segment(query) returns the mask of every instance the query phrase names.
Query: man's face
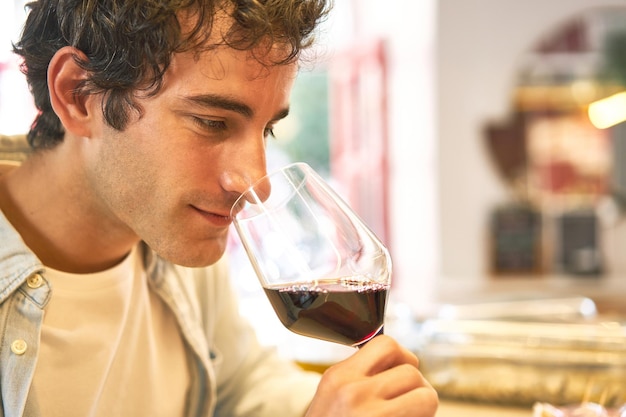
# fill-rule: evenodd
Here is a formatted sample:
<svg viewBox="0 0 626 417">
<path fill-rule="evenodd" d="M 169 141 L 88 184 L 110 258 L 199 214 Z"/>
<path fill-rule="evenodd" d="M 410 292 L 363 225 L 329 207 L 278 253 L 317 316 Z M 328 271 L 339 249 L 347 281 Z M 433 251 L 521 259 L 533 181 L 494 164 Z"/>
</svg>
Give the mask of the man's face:
<svg viewBox="0 0 626 417">
<path fill-rule="evenodd" d="M 215 262 L 224 252 L 228 229 L 230 208 L 237 196 L 248 186 L 266 173 L 265 145 L 269 131 L 287 113 L 289 94 L 296 75 L 296 64 L 265 67 L 249 57 L 248 53 L 223 47 L 200 55 L 189 53 L 175 55 L 167 72 L 162 90 L 155 97 L 137 99 L 144 112 L 141 118 L 134 116 L 126 129 L 120 133 L 100 122 L 87 151 L 87 178 L 100 211 L 105 215 L 109 236 L 115 232 L 136 234 L 162 256 L 175 263 L 187 266 L 202 266 Z"/>
</svg>

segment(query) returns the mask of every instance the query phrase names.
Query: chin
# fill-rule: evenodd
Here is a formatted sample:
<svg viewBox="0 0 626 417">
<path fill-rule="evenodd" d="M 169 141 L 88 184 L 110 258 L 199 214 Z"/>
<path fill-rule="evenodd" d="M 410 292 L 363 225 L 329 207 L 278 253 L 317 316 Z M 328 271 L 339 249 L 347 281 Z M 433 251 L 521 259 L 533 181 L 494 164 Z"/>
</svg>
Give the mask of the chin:
<svg viewBox="0 0 626 417">
<path fill-rule="evenodd" d="M 196 243 L 194 249 L 185 248 L 179 249 L 170 248 L 170 250 L 161 251 L 157 249 L 155 251 L 163 258 L 173 263 L 184 267 L 197 268 L 210 266 L 220 260 L 224 254 L 226 249 L 226 239 L 214 240 L 200 244 Z"/>
</svg>

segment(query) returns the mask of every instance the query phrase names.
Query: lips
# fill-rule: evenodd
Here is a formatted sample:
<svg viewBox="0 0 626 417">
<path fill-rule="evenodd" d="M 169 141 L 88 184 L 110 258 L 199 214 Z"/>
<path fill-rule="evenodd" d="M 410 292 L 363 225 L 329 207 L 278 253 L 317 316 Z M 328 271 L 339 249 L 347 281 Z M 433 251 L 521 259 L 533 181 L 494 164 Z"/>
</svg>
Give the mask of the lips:
<svg viewBox="0 0 626 417">
<path fill-rule="evenodd" d="M 228 227 L 232 222 L 232 217 L 228 214 L 224 214 L 217 212 L 211 212 L 203 210 L 195 206 L 190 206 L 216 227 Z"/>
</svg>

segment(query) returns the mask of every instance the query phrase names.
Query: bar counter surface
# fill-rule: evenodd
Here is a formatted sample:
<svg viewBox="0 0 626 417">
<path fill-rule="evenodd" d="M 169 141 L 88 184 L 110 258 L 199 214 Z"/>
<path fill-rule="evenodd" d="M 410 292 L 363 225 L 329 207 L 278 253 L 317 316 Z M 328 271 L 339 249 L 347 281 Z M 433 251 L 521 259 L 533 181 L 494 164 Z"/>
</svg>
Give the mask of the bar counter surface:
<svg viewBox="0 0 626 417">
<path fill-rule="evenodd" d="M 437 412 L 436 417 L 532 417 L 533 413 L 532 408 L 523 408 L 505 407 L 492 405 L 460 402 L 446 400 L 442 399 Z"/>
</svg>

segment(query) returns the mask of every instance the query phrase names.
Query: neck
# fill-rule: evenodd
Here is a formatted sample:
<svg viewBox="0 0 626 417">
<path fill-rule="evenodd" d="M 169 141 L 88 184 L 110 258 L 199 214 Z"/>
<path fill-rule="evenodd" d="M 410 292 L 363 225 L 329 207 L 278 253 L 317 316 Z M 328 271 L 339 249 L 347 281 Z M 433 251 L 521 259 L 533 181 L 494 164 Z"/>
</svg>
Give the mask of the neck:
<svg viewBox="0 0 626 417">
<path fill-rule="evenodd" d="M 71 164 L 66 161 L 79 161 L 80 159 L 65 154 L 69 151 L 62 144 L 51 150 L 38 151 L 20 166 L 0 176 L 0 209 L 20 234 L 25 243 L 39 258 L 46 265 L 57 270 L 74 273 L 85 273 L 96 272 L 107 269 L 119 263 L 139 240 L 137 236 L 117 219 L 113 217 L 97 203 L 85 180 L 85 176 L 80 166 Z"/>
</svg>

